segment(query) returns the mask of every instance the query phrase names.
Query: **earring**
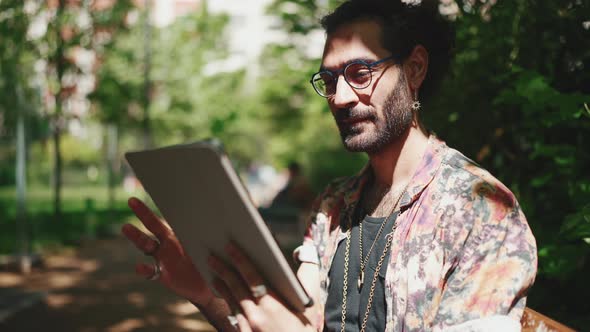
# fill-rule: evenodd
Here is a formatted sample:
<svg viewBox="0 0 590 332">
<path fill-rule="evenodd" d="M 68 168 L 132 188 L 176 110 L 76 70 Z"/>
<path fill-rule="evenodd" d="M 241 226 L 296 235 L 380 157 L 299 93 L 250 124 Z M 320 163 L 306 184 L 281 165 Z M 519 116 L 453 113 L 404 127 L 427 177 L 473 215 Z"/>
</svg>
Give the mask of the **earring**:
<svg viewBox="0 0 590 332">
<path fill-rule="evenodd" d="M 421 104 L 419 100 L 418 99 L 418 94 L 416 89 L 414 92 L 414 101 L 411 106 L 411 107 L 413 111 L 417 111 L 420 110 L 421 106 Z"/>
</svg>

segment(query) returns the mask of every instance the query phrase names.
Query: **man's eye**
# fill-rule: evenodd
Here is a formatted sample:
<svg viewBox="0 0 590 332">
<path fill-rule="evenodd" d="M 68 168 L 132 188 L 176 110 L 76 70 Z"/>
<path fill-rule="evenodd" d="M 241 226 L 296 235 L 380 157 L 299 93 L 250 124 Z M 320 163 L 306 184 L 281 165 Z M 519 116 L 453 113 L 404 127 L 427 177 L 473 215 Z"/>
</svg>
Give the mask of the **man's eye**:
<svg viewBox="0 0 590 332">
<path fill-rule="evenodd" d="M 370 80 L 371 76 L 371 71 L 368 69 L 361 69 L 350 73 L 349 78 L 348 76 L 349 81 L 351 81 L 357 84 L 362 84 Z"/>
<path fill-rule="evenodd" d="M 365 77 L 370 76 L 371 72 L 369 69 L 363 69 L 355 72 L 354 75 L 356 77 L 361 78 Z"/>
<path fill-rule="evenodd" d="M 321 79 L 326 86 L 328 86 L 333 85 L 335 81 L 333 76 L 329 74 L 323 74 L 322 76 L 321 74 Z"/>
</svg>

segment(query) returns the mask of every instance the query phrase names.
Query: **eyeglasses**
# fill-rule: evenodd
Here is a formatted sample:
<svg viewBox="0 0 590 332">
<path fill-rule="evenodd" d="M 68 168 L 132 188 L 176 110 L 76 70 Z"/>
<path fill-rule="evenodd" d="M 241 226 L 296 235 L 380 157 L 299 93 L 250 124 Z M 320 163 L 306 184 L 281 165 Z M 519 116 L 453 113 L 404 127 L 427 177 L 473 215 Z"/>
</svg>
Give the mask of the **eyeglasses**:
<svg viewBox="0 0 590 332">
<path fill-rule="evenodd" d="M 357 60 L 347 64 L 343 69 L 337 71 L 323 70 L 313 74 L 310 82 L 317 93 L 321 96 L 327 98 L 333 96 L 336 92 L 336 88 L 339 75 L 343 74 L 345 80 L 353 89 L 363 89 L 367 87 L 371 84 L 372 80 L 373 67 L 394 58 L 390 56 L 375 62 L 369 63 L 362 60 Z"/>
</svg>

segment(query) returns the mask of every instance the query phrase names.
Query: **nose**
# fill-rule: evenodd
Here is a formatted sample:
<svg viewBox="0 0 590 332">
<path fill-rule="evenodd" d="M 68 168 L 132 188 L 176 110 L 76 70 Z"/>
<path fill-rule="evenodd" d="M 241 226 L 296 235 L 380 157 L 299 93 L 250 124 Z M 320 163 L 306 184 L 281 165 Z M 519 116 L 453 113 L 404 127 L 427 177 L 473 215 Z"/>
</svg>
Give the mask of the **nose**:
<svg viewBox="0 0 590 332">
<path fill-rule="evenodd" d="M 355 104 L 359 101 L 358 96 L 354 89 L 347 83 L 343 75 L 340 75 L 338 78 L 335 93 L 330 100 L 333 105 L 338 108 L 349 108 Z"/>
</svg>

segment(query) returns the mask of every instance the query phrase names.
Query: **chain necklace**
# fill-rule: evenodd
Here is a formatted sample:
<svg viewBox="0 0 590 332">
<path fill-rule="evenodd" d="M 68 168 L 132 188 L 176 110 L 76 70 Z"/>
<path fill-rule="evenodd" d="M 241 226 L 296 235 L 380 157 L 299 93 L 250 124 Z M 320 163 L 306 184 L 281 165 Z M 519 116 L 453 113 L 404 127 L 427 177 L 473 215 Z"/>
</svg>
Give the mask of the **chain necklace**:
<svg viewBox="0 0 590 332">
<path fill-rule="evenodd" d="M 357 287 L 360 292 L 364 282 L 364 270 L 372 251 L 375 244 L 380 237 L 389 217 L 387 217 L 381 224 L 377 234 L 373 241 L 369 250 L 364 260 L 362 259 L 363 257 L 362 231 L 362 221 L 359 226 L 359 239 L 360 259 L 361 257 L 360 266 L 360 274 L 357 281 Z"/>
<path fill-rule="evenodd" d="M 346 242 L 344 262 L 343 298 L 342 306 L 341 327 L 341 332 L 345 332 L 345 325 L 347 301 L 348 279 L 351 237 L 352 223 L 352 217 L 349 212 L 348 217 L 349 227 L 346 236 Z M 397 221 L 392 227 L 392 231 L 386 237 L 386 244 L 377 264 L 372 280 L 367 307 L 362 323 L 360 332 L 364 332 L 365 330 L 373 300 L 375 287 L 378 275 L 386 255 L 391 245 L 394 230 L 396 229 Z M 409 181 L 397 198 L 393 208 L 382 224 L 378 234 L 375 238 L 367 256 L 363 262 L 362 257 L 362 221 L 359 226 L 360 236 L 360 244 L 361 272 L 358 281 L 359 290 L 362 287 L 364 279 L 364 269 L 374 245 L 376 241 L 379 237 L 386 222 L 397 209 L 403 195 L 406 191 L 409 185 Z"/>
<path fill-rule="evenodd" d="M 394 201 L 395 201 L 394 207 L 387 217 L 382 222 L 377 234 L 374 239 L 368 252 L 365 258 L 363 260 L 363 238 L 362 234 L 363 228 L 363 223 L 361 222 L 359 226 L 359 248 L 361 261 L 360 262 L 360 273 L 357 282 L 357 286 L 360 291 L 364 283 L 364 272 L 370 256 L 375 245 L 377 241 L 380 237 L 385 225 L 395 211 L 395 209 L 399 203 L 409 184 L 409 181 L 401 192 Z"/>
</svg>

